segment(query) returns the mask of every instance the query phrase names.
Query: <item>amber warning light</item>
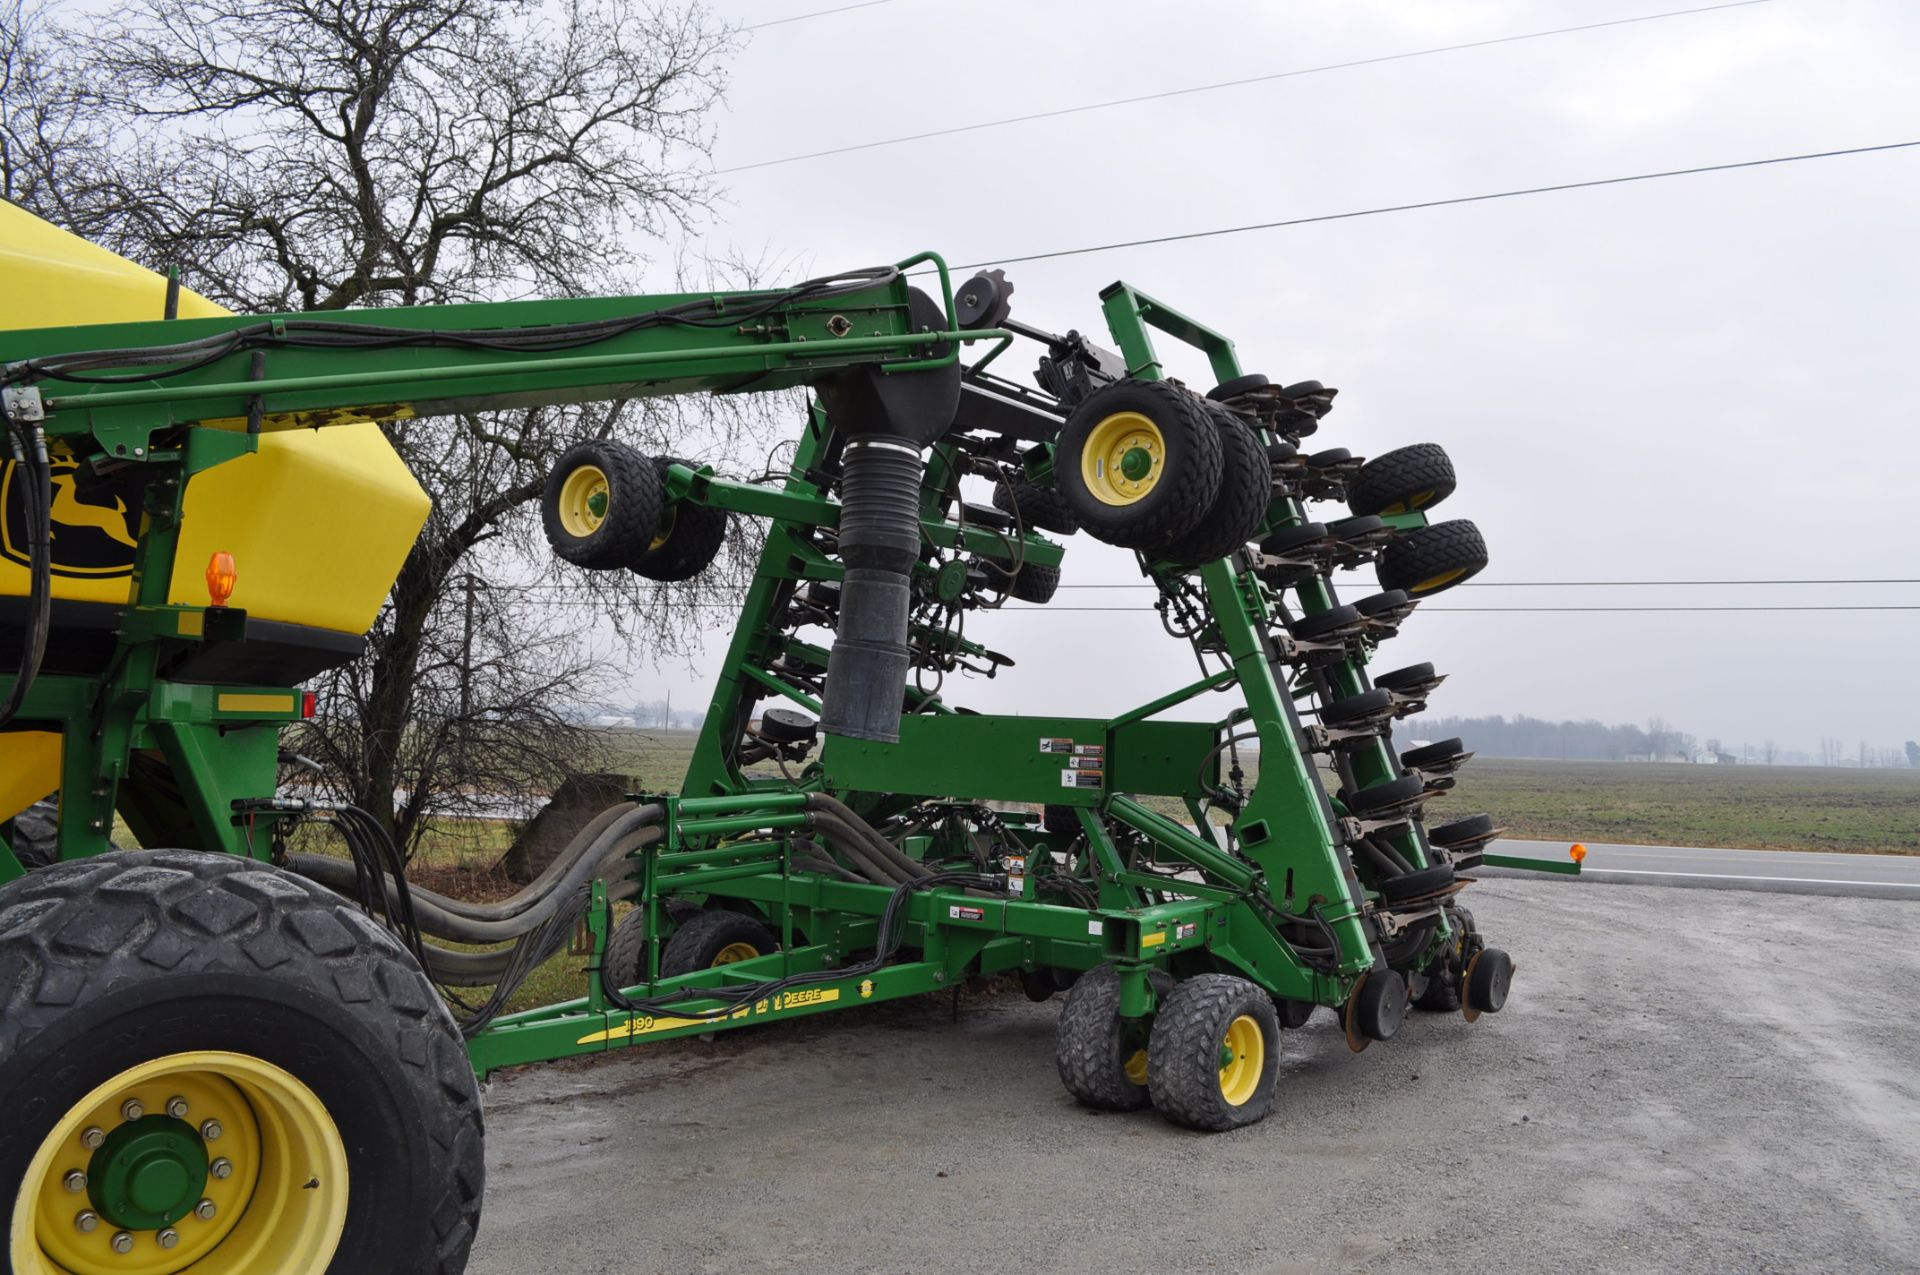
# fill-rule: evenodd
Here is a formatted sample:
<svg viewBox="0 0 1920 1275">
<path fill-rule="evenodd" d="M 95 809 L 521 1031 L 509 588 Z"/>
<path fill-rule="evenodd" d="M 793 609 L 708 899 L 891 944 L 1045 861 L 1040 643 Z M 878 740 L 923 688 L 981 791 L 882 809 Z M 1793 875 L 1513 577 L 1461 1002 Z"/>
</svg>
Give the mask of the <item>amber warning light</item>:
<svg viewBox="0 0 1920 1275">
<path fill-rule="evenodd" d="M 206 572 L 206 580 L 210 597 L 210 605 L 214 607 L 226 607 L 237 582 L 237 571 L 234 557 L 230 552 L 220 551 L 212 554 Z"/>
<path fill-rule="evenodd" d="M 1587 849 L 1583 844 L 1575 843 L 1570 847 L 1569 854 L 1571 859 L 1577 864 L 1583 863 L 1587 855 Z"/>
</svg>

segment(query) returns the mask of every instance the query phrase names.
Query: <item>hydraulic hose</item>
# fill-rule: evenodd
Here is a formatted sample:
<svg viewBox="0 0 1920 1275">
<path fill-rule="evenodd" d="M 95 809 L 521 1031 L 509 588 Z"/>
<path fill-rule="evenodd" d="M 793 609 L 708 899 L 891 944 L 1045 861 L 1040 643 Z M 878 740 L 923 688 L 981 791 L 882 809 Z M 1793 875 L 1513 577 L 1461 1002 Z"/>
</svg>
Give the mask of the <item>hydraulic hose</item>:
<svg viewBox="0 0 1920 1275">
<path fill-rule="evenodd" d="M 468 943 L 491 943 L 519 938 L 550 920 L 568 895 L 588 885 L 611 862 L 659 840 L 665 832 L 644 817 L 658 806 L 633 809 L 611 821 L 539 900 L 510 917 L 488 920 L 459 914 L 442 905 L 450 900 L 433 892 L 419 889 L 410 890 L 421 929 L 441 938 Z M 288 866 L 294 871 L 340 892 L 354 888 L 354 868 L 350 862 L 314 855 L 289 855 Z M 392 878 L 382 876 L 390 907 L 398 900 L 399 890 Z"/>
<path fill-rule="evenodd" d="M 806 803 L 808 810 L 829 815 L 851 828 L 880 859 L 908 878 L 923 878 L 931 875 L 930 870 L 906 854 L 883 836 L 869 823 L 844 803 L 826 793 L 813 793 L 808 796 Z"/>
</svg>

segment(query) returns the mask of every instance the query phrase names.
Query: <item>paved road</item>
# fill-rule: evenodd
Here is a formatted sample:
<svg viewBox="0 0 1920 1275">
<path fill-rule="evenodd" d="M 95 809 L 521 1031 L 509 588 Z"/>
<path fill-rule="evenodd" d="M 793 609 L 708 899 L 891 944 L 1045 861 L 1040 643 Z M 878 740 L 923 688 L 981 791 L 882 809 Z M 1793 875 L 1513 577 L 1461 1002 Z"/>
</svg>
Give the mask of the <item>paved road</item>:
<svg viewBox="0 0 1920 1275">
<path fill-rule="evenodd" d="M 1586 843 L 1588 853 L 1581 879 L 1623 883 L 1824 894 L 1920 900 L 1920 855 L 1879 855 Z M 1491 846 L 1492 853 L 1565 862 L 1570 842 L 1502 840 Z M 1487 876 L 1516 875 L 1500 869 L 1477 870 Z M 1536 879 L 1573 880 L 1566 876 Z"/>
<path fill-rule="evenodd" d="M 1177 1130 L 1151 1112 L 1099 1116 L 1074 1106 L 1054 1075 L 1056 1001 L 1034 1006 L 1014 992 L 949 1016 L 942 997 L 625 1050 L 597 1061 L 521 1069 L 497 1078 L 487 1093 L 488 1198 L 469 1275 L 792 1275 L 796 1272 L 1117 1275 L 1135 1272 L 1449 1274 L 1920 1271 L 1920 1016 L 1914 1013 L 1920 966 L 1910 902 L 1621 886 L 1570 888 L 1533 876 L 1479 882 L 1466 895 L 1483 930 L 1518 962 L 1505 1011 L 1469 1025 L 1457 1014 L 1413 1016 L 1396 1037 L 1353 1056 L 1326 1012 L 1285 1038 L 1278 1110 L 1263 1125 L 1212 1137 Z"/>
</svg>

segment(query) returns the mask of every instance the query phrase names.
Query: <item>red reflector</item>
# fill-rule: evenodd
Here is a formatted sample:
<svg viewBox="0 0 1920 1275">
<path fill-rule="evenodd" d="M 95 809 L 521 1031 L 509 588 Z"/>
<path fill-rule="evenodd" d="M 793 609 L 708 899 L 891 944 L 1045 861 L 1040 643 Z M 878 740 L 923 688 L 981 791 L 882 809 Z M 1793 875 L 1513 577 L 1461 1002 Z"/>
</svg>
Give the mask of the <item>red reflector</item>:
<svg viewBox="0 0 1920 1275">
<path fill-rule="evenodd" d="M 304 719 L 310 719 L 315 716 L 317 709 L 317 694 L 312 691 L 306 691 L 303 696 L 301 713 Z"/>
</svg>

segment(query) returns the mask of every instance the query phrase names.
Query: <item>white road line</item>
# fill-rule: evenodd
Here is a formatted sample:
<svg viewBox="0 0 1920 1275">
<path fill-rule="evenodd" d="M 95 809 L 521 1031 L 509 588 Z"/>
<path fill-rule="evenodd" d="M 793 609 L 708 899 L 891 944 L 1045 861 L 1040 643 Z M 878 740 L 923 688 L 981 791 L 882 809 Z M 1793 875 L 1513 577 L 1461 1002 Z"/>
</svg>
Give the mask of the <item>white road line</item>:
<svg viewBox="0 0 1920 1275">
<path fill-rule="evenodd" d="M 1602 874 L 1644 876 L 1681 877 L 1710 880 L 1749 881 L 1801 884 L 1830 884 L 1834 885 L 1920 889 L 1920 882 L 1908 882 L 1885 880 L 1871 881 L 1727 874 L 1583 867 L 1582 875 Z"/>
</svg>

